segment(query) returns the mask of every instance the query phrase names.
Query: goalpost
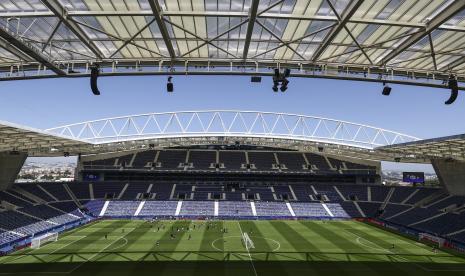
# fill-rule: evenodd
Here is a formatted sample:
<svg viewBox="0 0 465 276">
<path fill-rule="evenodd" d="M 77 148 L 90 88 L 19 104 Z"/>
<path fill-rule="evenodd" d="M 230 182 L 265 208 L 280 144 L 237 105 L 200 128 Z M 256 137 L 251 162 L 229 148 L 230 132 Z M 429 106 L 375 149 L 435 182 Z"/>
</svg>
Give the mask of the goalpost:
<svg viewBox="0 0 465 276">
<path fill-rule="evenodd" d="M 242 239 L 247 250 L 252 249 L 250 248 L 255 248 L 253 241 L 252 241 L 247 232 L 243 232 L 245 233 L 242 233 Z"/>
<path fill-rule="evenodd" d="M 52 232 L 36 237 L 32 238 L 31 243 L 31 248 L 33 249 L 37 249 L 41 247 L 43 245 L 49 242 L 56 242 L 58 239 L 58 233 L 56 232 Z"/>
<path fill-rule="evenodd" d="M 432 242 L 439 245 L 437 246 L 439 247 L 443 247 L 445 242 L 445 239 L 440 237 L 435 236 L 427 233 L 419 233 L 418 238 L 419 236 L 419 240 L 426 240 Z"/>
</svg>

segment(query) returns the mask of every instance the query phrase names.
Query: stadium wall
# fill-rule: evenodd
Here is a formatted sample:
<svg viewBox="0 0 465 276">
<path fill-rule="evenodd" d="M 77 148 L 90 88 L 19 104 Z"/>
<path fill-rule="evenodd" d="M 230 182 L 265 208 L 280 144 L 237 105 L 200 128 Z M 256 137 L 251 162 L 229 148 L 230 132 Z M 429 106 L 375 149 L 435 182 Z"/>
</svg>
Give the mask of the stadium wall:
<svg viewBox="0 0 465 276">
<path fill-rule="evenodd" d="M 465 196 L 465 162 L 461 161 L 445 159 L 432 159 L 431 162 L 440 182 L 448 192 L 452 195 L 456 195 Z"/>
<path fill-rule="evenodd" d="M 14 152 L 0 152 L 0 190 L 2 191 L 7 189 L 12 186 L 20 171 L 28 155 L 26 153 Z"/>
</svg>

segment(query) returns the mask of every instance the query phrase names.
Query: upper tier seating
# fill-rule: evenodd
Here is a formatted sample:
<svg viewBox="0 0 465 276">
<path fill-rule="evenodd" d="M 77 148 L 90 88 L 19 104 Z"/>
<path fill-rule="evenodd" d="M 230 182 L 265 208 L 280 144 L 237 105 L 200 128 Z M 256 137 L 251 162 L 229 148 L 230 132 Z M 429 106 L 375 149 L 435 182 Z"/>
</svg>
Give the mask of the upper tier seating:
<svg viewBox="0 0 465 276">
<path fill-rule="evenodd" d="M 220 151 L 219 155 L 220 157 L 220 163 L 224 163 L 225 168 L 221 170 L 232 170 L 236 171 L 241 170 L 241 164 L 246 164 L 246 159 L 245 152 L 243 151 Z"/>
<path fill-rule="evenodd" d="M 215 170 L 215 166 L 211 167 L 212 164 L 216 164 L 216 151 L 203 151 L 191 150 L 189 156 L 188 164 L 189 163 L 193 163 L 193 168 L 191 169 L 198 170 Z"/>
<path fill-rule="evenodd" d="M 161 163 L 161 168 L 157 168 L 159 169 L 166 170 L 170 170 L 177 169 L 175 170 L 183 169 L 179 167 L 180 163 L 185 163 L 186 161 L 187 151 L 185 150 L 161 150 L 158 157 L 158 162 Z"/>
</svg>

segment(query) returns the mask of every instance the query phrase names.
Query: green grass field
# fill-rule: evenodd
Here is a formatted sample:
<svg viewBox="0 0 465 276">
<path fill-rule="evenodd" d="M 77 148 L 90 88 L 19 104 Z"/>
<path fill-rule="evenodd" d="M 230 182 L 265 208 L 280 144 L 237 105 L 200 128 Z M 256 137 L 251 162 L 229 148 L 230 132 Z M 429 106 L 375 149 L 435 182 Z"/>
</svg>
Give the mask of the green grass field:
<svg viewBox="0 0 465 276">
<path fill-rule="evenodd" d="M 352 221 L 334 221 L 330 222 L 312 221 L 162 221 L 154 223 L 140 221 L 118 220 L 110 220 L 96 222 L 62 234 L 57 242 L 49 243 L 38 249 L 27 249 L 19 251 L 14 254 L 0 258 L 0 275 L 178 275 L 312 275 L 388 275 L 392 276 L 403 275 L 465 275 L 465 259 L 442 251 L 435 252 L 428 246 L 423 244 L 360 222 Z M 241 236 L 243 232 L 247 232 L 255 246 L 248 251 L 242 243 Z"/>
</svg>

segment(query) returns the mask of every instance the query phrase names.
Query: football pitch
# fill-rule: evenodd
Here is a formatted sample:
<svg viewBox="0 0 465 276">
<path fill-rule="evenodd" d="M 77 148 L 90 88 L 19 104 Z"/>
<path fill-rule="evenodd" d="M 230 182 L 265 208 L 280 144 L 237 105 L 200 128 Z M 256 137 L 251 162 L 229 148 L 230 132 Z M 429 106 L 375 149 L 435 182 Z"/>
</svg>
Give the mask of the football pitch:
<svg viewBox="0 0 465 276">
<path fill-rule="evenodd" d="M 46 244 L 38 249 L 25 249 L 8 256 L 0 257 L 0 275 L 194 275 L 232 275 L 236 276 L 261 275 L 387 275 L 393 276 L 402 275 L 465 275 L 465 258 L 442 251 L 435 251 L 429 246 L 361 222 L 353 221 L 164 221 L 152 222 L 133 220 L 101 220 L 59 235 L 58 241 Z M 251 243 L 245 246 L 242 239 L 244 232 L 250 237 Z"/>
</svg>

